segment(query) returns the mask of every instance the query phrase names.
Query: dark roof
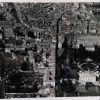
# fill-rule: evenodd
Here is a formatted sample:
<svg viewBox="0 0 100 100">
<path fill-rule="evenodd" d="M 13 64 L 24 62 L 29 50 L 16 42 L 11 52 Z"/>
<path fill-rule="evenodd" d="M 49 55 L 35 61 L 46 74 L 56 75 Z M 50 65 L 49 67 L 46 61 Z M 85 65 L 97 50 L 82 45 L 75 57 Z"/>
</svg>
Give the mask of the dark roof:
<svg viewBox="0 0 100 100">
<path fill-rule="evenodd" d="M 3 56 L 5 58 L 12 58 L 12 54 L 10 53 L 4 53 Z"/>
<path fill-rule="evenodd" d="M 6 44 L 16 44 L 16 40 L 14 39 L 9 38 L 11 39 L 7 40 L 6 39 Z"/>
</svg>

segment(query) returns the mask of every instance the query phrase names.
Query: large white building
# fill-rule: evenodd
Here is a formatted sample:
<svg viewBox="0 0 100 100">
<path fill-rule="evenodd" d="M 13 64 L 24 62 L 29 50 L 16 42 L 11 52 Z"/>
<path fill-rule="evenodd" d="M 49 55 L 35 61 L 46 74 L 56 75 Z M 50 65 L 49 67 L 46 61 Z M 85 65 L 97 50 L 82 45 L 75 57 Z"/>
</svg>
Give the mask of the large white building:
<svg viewBox="0 0 100 100">
<path fill-rule="evenodd" d="M 83 72 L 79 72 L 79 83 L 84 84 L 84 85 L 89 82 L 90 82 L 96 85 L 99 85 L 99 81 L 96 80 L 97 77 L 99 77 L 99 73 L 95 72 L 87 71 Z"/>
<path fill-rule="evenodd" d="M 95 50 L 94 45 L 100 45 L 100 35 L 75 35 L 74 37 L 74 41 L 77 49 L 78 47 L 79 49 L 79 45 L 82 44 L 86 47 L 86 50 L 93 51 Z"/>
<path fill-rule="evenodd" d="M 79 73 L 79 82 L 80 84 L 84 84 L 84 85 L 89 82 L 90 82 L 98 86 L 100 86 L 100 84 L 98 80 L 96 79 L 99 78 L 100 74 L 97 70 L 98 66 L 96 64 L 92 63 L 88 64 L 90 63 L 85 63 L 80 66 L 81 70 L 82 71 L 79 71 L 78 75 Z"/>
</svg>

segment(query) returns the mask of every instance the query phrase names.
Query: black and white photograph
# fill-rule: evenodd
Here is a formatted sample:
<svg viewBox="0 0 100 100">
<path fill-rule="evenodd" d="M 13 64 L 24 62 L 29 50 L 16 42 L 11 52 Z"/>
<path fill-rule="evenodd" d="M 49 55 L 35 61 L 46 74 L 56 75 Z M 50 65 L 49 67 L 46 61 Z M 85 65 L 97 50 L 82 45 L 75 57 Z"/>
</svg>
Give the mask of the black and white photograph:
<svg viewBox="0 0 100 100">
<path fill-rule="evenodd" d="M 79 97 L 96 96 L 100 96 L 100 2 L 61 2 L 45 3 L 37 2 L 39 3 L 31 2 L 32 3 L 24 2 L 1 2 L 0 5 L 0 99 L 21 98 L 26 98 L 59 97 Z"/>
<path fill-rule="evenodd" d="M 54 37 L 52 33 L 51 32 L 51 26 L 50 28 L 52 18 L 52 14 L 49 14 L 51 10 L 53 8 L 52 4 L 32 3 L 16 3 L 10 2 L 12 3 L 0 3 L 0 98 L 24 98 L 45 97 L 54 97 L 55 95 L 55 43 L 52 37 Z"/>
<path fill-rule="evenodd" d="M 56 38 L 56 63 L 55 70 L 56 68 L 55 84 L 55 96 L 60 97 L 68 97 L 87 96 L 100 96 L 100 19 L 100 4 L 99 2 L 95 3 L 90 2 L 88 3 L 70 3 L 64 4 L 61 8 L 65 7 L 57 21 Z M 61 5 L 63 4 L 58 4 Z"/>
</svg>

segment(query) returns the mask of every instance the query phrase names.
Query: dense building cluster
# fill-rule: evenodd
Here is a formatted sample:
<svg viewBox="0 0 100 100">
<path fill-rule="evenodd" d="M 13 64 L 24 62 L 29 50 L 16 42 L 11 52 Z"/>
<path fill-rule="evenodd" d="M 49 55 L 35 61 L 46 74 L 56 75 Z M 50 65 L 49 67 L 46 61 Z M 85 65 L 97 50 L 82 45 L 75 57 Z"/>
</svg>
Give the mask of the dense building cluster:
<svg viewBox="0 0 100 100">
<path fill-rule="evenodd" d="M 52 42 L 52 36 L 49 31 L 32 26 L 30 27 L 22 22 L 21 23 L 22 20 L 20 16 L 21 14 L 18 9 L 18 8 L 15 4 L 11 3 L 6 4 L 6 2 L 1 8 L 5 6 L 6 12 L 0 12 L 0 52 L 2 55 L 3 63 L 2 61 L 1 65 L 2 65 L 0 78 L 1 78 L 1 84 L 2 90 L 0 94 L 0 95 L 2 99 L 4 95 L 5 98 L 20 97 L 41 97 L 54 96 L 55 80 L 54 81 L 55 76 L 54 61 L 55 63 L 54 56 L 54 48 L 55 50 L 54 44 L 56 44 Z M 2 64 L 2 63 L 5 64 L 3 66 Z M 1 10 L 4 11 L 4 10 L 5 9 Z M 16 13 L 16 17 L 15 15 Z M 12 19 L 12 23 L 11 21 Z"/>
<path fill-rule="evenodd" d="M 0 3 L 0 98 L 31 97 L 47 97 L 52 96 L 50 97 L 58 96 L 56 97 L 65 96 L 93 96 L 100 95 L 100 56 L 99 58 L 100 50 L 100 9 L 100 3 L 90 2 L 92 3 Z"/>
<path fill-rule="evenodd" d="M 100 95 L 100 85 L 99 87 L 100 81 L 100 58 L 99 56 L 100 42 L 99 20 L 99 16 L 100 16 L 99 12 L 100 8 L 100 4 L 98 3 L 79 3 L 79 6 L 78 5 L 78 3 L 74 4 L 74 5 L 76 8 L 76 14 L 75 12 L 71 14 L 65 14 L 62 18 L 63 22 L 61 26 L 62 26 L 63 29 L 61 30 L 59 27 L 59 33 L 61 33 L 60 37 L 59 35 L 58 54 L 58 58 L 56 58 L 58 62 L 57 64 L 56 71 L 56 86 L 58 86 L 56 92 L 56 96 L 93 96 Z M 62 36 L 62 31 L 66 34 Z M 79 8 L 77 11 L 77 8 L 78 6 Z"/>
<path fill-rule="evenodd" d="M 97 45 L 91 46 L 95 48 L 93 49 L 95 50 L 91 49 L 86 50 L 86 46 L 83 46 L 81 43 L 77 48 L 74 43 L 74 47 L 72 46 L 73 44 L 68 44 L 67 36 L 65 36 L 64 42 L 62 44 L 62 48 L 59 49 L 60 53 L 59 51 L 58 60 L 59 60 L 58 64 L 58 68 L 59 72 L 58 75 L 56 75 L 59 80 L 60 83 L 59 86 L 62 91 L 62 93 L 60 90 L 59 95 L 62 96 L 78 96 L 95 95 L 99 95 L 99 91 L 100 75 L 99 68 L 100 70 L 100 63 L 99 50 L 99 46 Z M 66 88 L 65 90 L 65 86 Z M 77 46 L 77 43 L 76 44 Z M 71 84 L 73 85 L 70 85 Z"/>
</svg>

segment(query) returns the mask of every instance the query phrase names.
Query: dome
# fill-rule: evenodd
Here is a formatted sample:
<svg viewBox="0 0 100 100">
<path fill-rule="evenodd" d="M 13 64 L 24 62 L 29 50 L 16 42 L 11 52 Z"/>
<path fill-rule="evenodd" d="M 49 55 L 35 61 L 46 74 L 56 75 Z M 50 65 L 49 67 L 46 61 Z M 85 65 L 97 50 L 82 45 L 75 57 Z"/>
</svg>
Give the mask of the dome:
<svg viewBox="0 0 100 100">
<path fill-rule="evenodd" d="M 92 71 L 96 71 L 98 66 L 96 64 L 92 63 L 84 63 L 82 64 L 81 65 L 81 69 L 85 71 L 89 71 L 88 70 Z"/>
</svg>

